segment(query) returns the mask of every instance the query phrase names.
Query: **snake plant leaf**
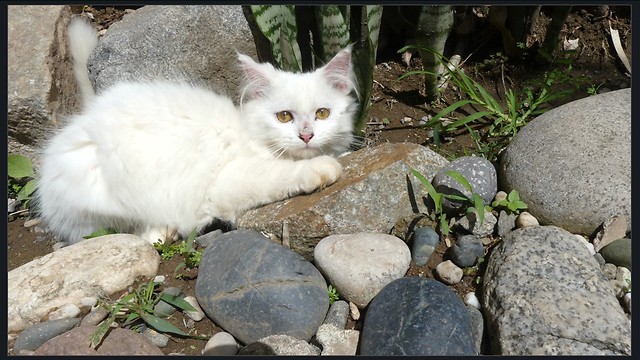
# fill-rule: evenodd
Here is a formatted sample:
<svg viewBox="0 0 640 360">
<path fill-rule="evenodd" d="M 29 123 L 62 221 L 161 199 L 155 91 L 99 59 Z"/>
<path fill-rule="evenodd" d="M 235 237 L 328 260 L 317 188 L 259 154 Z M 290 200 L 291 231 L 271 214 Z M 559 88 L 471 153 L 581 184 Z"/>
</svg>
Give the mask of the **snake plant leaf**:
<svg viewBox="0 0 640 360">
<path fill-rule="evenodd" d="M 271 43 L 273 56 L 278 66 L 283 69 L 293 71 L 300 71 L 302 67 L 300 49 L 296 39 L 297 35 L 297 30 L 295 12 L 295 6 L 291 5 L 252 5 L 251 9 L 257 24 L 260 30 Z"/>
</svg>

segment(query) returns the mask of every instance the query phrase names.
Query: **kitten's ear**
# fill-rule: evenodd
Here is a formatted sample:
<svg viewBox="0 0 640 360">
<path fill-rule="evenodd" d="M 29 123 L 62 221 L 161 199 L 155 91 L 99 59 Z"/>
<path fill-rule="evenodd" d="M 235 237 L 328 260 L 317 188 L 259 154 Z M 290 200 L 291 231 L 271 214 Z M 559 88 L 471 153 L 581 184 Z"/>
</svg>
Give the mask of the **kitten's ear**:
<svg viewBox="0 0 640 360">
<path fill-rule="evenodd" d="M 272 65 L 268 63 L 257 63 L 250 57 L 246 55 L 238 53 L 238 59 L 244 74 L 245 90 L 251 98 L 260 97 L 264 95 L 271 86 L 270 78 L 270 74 L 274 69 Z"/>
<path fill-rule="evenodd" d="M 322 69 L 331 84 L 338 90 L 346 94 L 355 88 L 355 77 L 351 61 L 352 57 L 352 46 L 350 45 L 338 52 Z"/>
</svg>

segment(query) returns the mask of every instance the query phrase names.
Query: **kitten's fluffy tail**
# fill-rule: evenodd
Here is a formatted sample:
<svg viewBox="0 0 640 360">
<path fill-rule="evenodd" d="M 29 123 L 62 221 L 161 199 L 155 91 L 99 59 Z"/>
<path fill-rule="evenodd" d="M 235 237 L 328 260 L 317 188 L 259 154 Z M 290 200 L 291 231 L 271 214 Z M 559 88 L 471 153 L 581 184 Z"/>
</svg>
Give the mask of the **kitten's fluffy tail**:
<svg viewBox="0 0 640 360">
<path fill-rule="evenodd" d="M 94 91 L 90 81 L 87 66 L 88 60 L 91 53 L 98 46 L 98 35 L 96 30 L 87 21 L 77 17 L 71 20 L 68 30 L 69 47 L 73 60 L 73 71 L 81 93 L 84 105 L 89 103 L 94 95 Z"/>
</svg>

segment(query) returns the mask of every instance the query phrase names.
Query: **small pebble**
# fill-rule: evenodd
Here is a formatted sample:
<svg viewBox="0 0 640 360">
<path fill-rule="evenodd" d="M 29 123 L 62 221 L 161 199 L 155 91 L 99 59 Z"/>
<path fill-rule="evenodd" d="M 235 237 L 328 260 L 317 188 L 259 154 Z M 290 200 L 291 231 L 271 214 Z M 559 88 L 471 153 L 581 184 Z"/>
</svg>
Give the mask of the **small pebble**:
<svg viewBox="0 0 640 360">
<path fill-rule="evenodd" d="M 589 251 L 591 255 L 595 255 L 596 253 L 595 249 L 592 243 L 591 243 L 583 236 L 578 234 L 574 234 L 580 241 L 582 243 L 586 246 Z"/>
<path fill-rule="evenodd" d="M 174 306 L 169 304 L 162 300 L 160 300 L 154 308 L 154 312 L 157 316 L 162 317 L 167 317 L 177 311 L 177 310 Z M 162 293 L 183 297 L 185 293 L 180 289 L 176 287 L 167 287 Z"/>
<path fill-rule="evenodd" d="M 164 275 L 156 275 L 153 280 L 155 283 L 159 283 L 161 284 L 165 282 L 166 278 Z"/>
<path fill-rule="evenodd" d="M 82 322 L 81 320 L 81 325 L 98 325 L 102 321 L 107 318 L 110 313 L 108 310 L 102 307 L 93 307 L 89 313 L 83 317 Z"/>
<path fill-rule="evenodd" d="M 616 278 L 617 268 L 617 266 L 613 264 L 609 263 L 605 263 L 602 267 L 602 270 L 606 277 L 611 280 Z"/>
<path fill-rule="evenodd" d="M 473 306 L 475 308 L 479 310 L 481 309 L 481 305 L 475 293 L 476 292 L 468 292 L 464 297 L 464 303 L 467 305 Z"/>
<path fill-rule="evenodd" d="M 33 218 L 35 219 L 30 219 L 26 221 L 25 220 L 24 227 L 26 227 L 27 228 L 35 226 L 41 223 L 41 218 Z"/>
<path fill-rule="evenodd" d="M 431 120 L 431 116 L 427 115 L 422 117 L 419 122 L 419 125 L 425 125 Z M 433 135 L 429 136 L 432 137 L 432 136 Z"/>
<path fill-rule="evenodd" d="M 458 266 L 465 267 L 473 266 L 476 262 L 477 258 L 484 255 L 484 248 L 481 239 L 475 235 L 465 235 L 458 238 L 454 245 L 450 248 L 451 261 Z"/>
<path fill-rule="evenodd" d="M 630 283 L 631 281 L 631 271 L 625 267 L 619 266 L 618 266 L 616 270 L 616 272 L 615 279 L 621 281 L 627 282 Z"/>
<path fill-rule="evenodd" d="M 196 298 L 192 296 L 188 296 L 183 299 L 191 305 L 197 310 L 193 311 L 184 311 L 185 314 L 192 319 L 197 322 L 202 320 L 205 318 L 205 314 L 203 310 L 201 308 Z"/>
<path fill-rule="evenodd" d="M 461 281 L 463 274 L 463 270 L 459 267 L 454 264 L 451 260 L 447 260 L 437 265 L 435 270 L 441 280 L 447 284 L 451 285 L 459 283 Z"/>
<path fill-rule="evenodd" d="M 12 213 L 12 212 L 16 211 L 17 207 L 19 206 L 19 202 L 15 199 L 8 198 L 8 213 Z"/>
<path fill-rule="evenodd" d="M 80 302 L 82 306 L 87 307 L 92 307 L 95 305 L 96 305 L 98 299 L 96 297 L 90 296 L 91 297 L 86 297 L 82 298 Z"/>
<path fill-rule="evenodd" d="M 142 333 L 146 338 L 150 340 L 153 344 L 160 348 L 168 347 L 167 346 L 169 341 L 169 337 L 166 335 L 158 332 L 150 328 L 146 328 Z"/>
<path fill-rule="evenodd" d="M 340 329 L 344 329 L 348 318 L 350 309 L 349 305 L 346 301 L 342 300 L 338 300 L 331 304 L 323 324 L 330 324 Z"/>
<path fill-rule="evenodd" d="M 73 304 L 67 304 L 49 314 L 49 320 L 67 319 L 76 317 L 81 311 L 77 305 Z"/>
<path fill-rule="evenodd" d="M 418 266 L 425 266 L 433 253 L 440 239 L 438 234 L 432 227 L 421 227 L 414 230 L 412 237 L 412 249 L 411 253 L 414 264 Z"/>
<path fill-rule="evenodd" d="M 520 214 L 516 219 L 516 227 L 518 228 L 522 228 L 534 226 L 538 226 L 539 224 L 538 220 L 532 215 L 525 211 L 521 213 Z"/>
<path fill-rule="evenodd" d="M 208 341 L 205 345 L 203 351 L 202 349 L 202 354 L 208 356 L 232 356 L 238 354 L 239 347 L 234 337 L 230 334 L 226 332 L 221 331 L 213 335 Z"/>
<path fill-rule="evenodd" d="M 356 321 L 360 319 L 360 312 L 356 304 L 352 302 L 349 302 L 350 315 L 353 320 Z"/>
<path fill-rule="evenodd" d="M 508 195 L 506 192 L 502 191 L 498 191 L 495 196 L 494 199 L 494 201 L 498 201 L 499 202 L 507 199 Z"/>
<path fill-rule="evenodd" d="M 400 121 L 401 124 L 409 124 L 413 122 L 413 119 L 409 117 L 403 117 Z"/>
</svg>

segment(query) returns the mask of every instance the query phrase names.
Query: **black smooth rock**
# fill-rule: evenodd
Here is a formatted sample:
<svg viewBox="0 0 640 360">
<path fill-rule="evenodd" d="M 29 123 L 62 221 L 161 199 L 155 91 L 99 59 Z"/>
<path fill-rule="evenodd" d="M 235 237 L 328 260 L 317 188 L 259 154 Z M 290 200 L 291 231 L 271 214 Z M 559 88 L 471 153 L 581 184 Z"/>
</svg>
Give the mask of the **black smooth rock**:
<svg viewBox="0 0 640 360">
<path fill-rule="evenodd" d="M 313 336 L 324 319 L 329 307 L 329 300 L 326 281 L 315 267 L 300 255 L 275 243 L 255 231 L 243 230 L 235 230 L 219 236 L 202 254 L 195 291 L 196 298 L 209 318 L 244 344 L 248 344 L 270 335 L 283 334 L 307 341 Z"/>
<path fill-rule="evenodd" d="M 459 237 L 451 248 L 450 253 L 452 262 L 458 266 L 463 267 L 468 267 L 474 265 L 477 258 L 484 255 L 484 247 L 481 239 L 475 235 L 464 235 Z"/>
<path fill-rule="evenodd" d="M 383 288 L 369 304 L 362 331 L 360 347 L 360 355 L 386 356 L 401 355 L 427 356 L 440 355 L 477 355 L 475 347 L 470 315 L 462 300 L 447 286 L 435 280 L 421 277 L 405 277 L 393 281 Z"/>
</svg>

